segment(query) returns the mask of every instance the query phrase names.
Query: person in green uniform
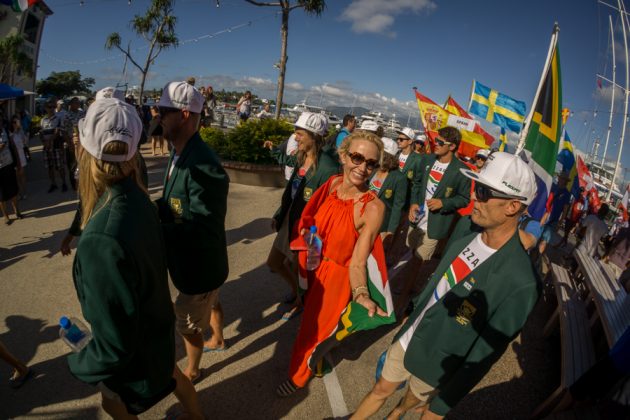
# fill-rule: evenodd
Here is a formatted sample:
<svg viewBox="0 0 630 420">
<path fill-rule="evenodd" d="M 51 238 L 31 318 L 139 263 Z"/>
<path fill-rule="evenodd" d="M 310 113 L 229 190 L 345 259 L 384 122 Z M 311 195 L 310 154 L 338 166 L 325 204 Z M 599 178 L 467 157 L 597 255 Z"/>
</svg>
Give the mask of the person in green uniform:
<svg viewBox="0 0 630 420">
<path fill-rule="evenodd" d="M 267 259 L 267 264 L 273 272 L 279 273 L 291 288 L 291 294 L 283 300 L 291 305 L 291 309 L 283 315 L 283 320 L 290 320 L 302 311 L 302 304 L 298 292 L 298 284 L 297 267 L 294 252 L 289 249 L 290 238 L 297 236 L 296 226 L 304 208 L 314 192 L 332 176 L 339 173 L 339 161 L 335 160 L 330 154 L 322 150 L 327 132 L 327 120 L 325 116 L 317 113 L 303 112 L 295 123 L 295 136 L 298 143 L 297 153 L 289 157 L 295 159 L 294 169 L 284 191 L 281 201 L 281 205 L 272 218 L 272 228 L 277 234 Z"/>
<path fill-rule="evenodd" d="M 132 418 L 151 407 L 174 390 L 191 418 L 203 418 L 192 384 L 175 365 L 174 318 L 168 285 L 165 247 L 156 210 L 140 180 L 141 174 L 136 157 L 142 124 L 134 108 L 117 99 L 108 98 L 95 101 L 79 124 L 80 139 L 82 147 L 79 158 L 81 209 L 80 227 L 82 231 L 73 266 L 74 283 L 84 318 L 90 323 L 93 337 L 86 347 L 68 357 L 69 368 L 73 375 L 84 382 L 95 385 L 101 391 L 103 409 L 114 418 Z"/>
<path fill-rule="evenodd" d="M 461 140 L 461 135 L 458 129 L 451 127 L 445 127 L 438 130 L 438 135 L 435 141 L 435 149 L 433 154 L 425 155 L 414 155 L 420 157 L 420 170 L 413 173 L 409 213 L 408 217 L 410 224 L 407 236 L 407 244 L 412 251 L 412 257 L 408 263 L 403 274 L 404 282 L 401 297 L 396 305 L 398 313 L 407 306 L 408 295 L 414 286 L 419 270 L 423 263 L 431 259 L 440 241 L 446 239 L 452 224 L 459 209 L 467 206 L 470 200 L 470 180 L 462 175 L 460 170 L 468 168 L 455 155 Z"/>
<path fill-rule="evenodd" d="M 392 244 L 392 240 L 400 222 L 407 195 L 407 179 L 399 170 L 398 160 L 396 156 L 398 149 L 397 143 L 393 139 L 386 137 L 381 137 L 384 146 L 383 161 L 379 168 L 374 174 L 370 180 L 369 188 L 377 193 L 378 197 L 385 205 L 385 213 L 382 225 L 380 229 L 380 234 L 386 255 Z"/>
<path fill-rule="evenodd" d="M 468 226 L 468 229 L 455 229 L 456 234 L 425 289 L 415 300 L 414 311 L 395 337 L 387 352 L 381 376 L 370 393 L 365 397 L 352 418 L 364 419 L 374 414 L 403 381 L 409 381 L 409 388 L 405 396 L 387 418 L 397 419 L 415 407 L 416 411 L 423 412 L 422 419 L 442 419 L 482 379 L 504 352 L 508 345 L 520 332 L 540 294 L 540 284 L 519 238 L 518 227 L 519 219 L 536 195 L 536 181 L 532 170 L 520 157 L 497 151 L 489 157 L 486 167 L 479 174 L 467 169 L 461 171 L 462 175 L 475 180 L 474 207 L 472 214 L 461 219 L 458 225 Z"/>
<path fill-rule="evenodd" d="M 223 347 L 222 326 L 223 312 L 219 303 L 218 290 L 228 277 L 228 262 L 225 225 L 229 179 L 213 150 L 202 141 L 198 131 L 204 99 L 203 95 L 193 86 L 186 82 L 170 82 L 164 88 L 158 105 L 164 137 L 173 145 L 166 172 L 163 195 L 157 202 L 166 244 L 168 267 L 173 283 L 179 292 L 175 301 L 176 329 L 183 336 L 187 357 L 187 367 L 182 372 L 194 382 L 201 378 L 200 361 L 204 347 L 203 332 L 211 328 L 214 336 L 206 345 L 210 350 Z"/>
</svg>

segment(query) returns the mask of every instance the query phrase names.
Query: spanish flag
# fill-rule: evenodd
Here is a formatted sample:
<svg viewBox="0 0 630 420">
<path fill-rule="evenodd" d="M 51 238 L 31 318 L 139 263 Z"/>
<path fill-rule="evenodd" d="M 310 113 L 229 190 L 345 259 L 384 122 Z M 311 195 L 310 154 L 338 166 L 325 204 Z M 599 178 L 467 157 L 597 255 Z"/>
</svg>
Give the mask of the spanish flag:
<svg viewBox="0 0 630 420">
<path fill-rule="evenodd" d="M 433 147 L 438 130 L 448 125 L 448 120 L 449 112 L 429 98 L 423 95 L 414 88 L 414 92 L 416 97 L 422 123 L 425 129 L 425 133 L 427 134 L 431 148 L 431 149 L 428 153 L 432 152 Z"/>
<path fill-rule="evenodd" d="M 481 127 L 479 123 L 476 123 L 473 131 L 464 130 L 460 130 L 462 137 L 462 141 L 458 149 L 458 154 L 472 158 L 473 158 L 479 149 L 487 149 L 491 146 L 495 139 Z M 452 114 L 469 119 L 473 119 L 450 95 L 445 104 L 444 108 Z"/>
</svg>

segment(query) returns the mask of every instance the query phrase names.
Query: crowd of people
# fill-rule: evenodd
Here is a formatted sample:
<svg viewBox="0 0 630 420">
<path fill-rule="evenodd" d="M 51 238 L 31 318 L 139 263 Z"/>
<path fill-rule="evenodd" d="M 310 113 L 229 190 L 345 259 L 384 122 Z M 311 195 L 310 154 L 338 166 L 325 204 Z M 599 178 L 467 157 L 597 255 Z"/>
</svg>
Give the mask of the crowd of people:
<svg viewBox="0 0 630 420">
<path fill-rule="evenodd" d="M 390 282 L 395 298 L 391 309 L 402 324 L 385 354 L 381 376 L 351 416 L 357 419 L 369 418 L 405 382 L 409 390 L 388 417 L 395 420 L 414 408 L 427 419 L 441 419 L 481 380 L 521 330 L 540 295 L 541 283 L 535 260 L 563 224 L 565 241 L 576 224 L 584 251 L 595 256 L 608 227 L 603 221 L 610 209 L 604 204 L 591 215 L 583 197 L 573 200 L 566 189 L 566 174 L 559 174 L 542 221 L 533 220 L 526 211 L 538 192 L 532 169 L 517 155 L 481 149 L 470 163 L 458 156 L 461 134 L 455 127 L 440 128 L 431 149 L 428 138 L 405 126 L 389 139 L 373 120 L 358 124 L 352 115 L 344 116 L 342 129 L 330 136 L 327 118 L 322 114 L 305 112 L 296 120 L 294 134 L 282 144 L 264 143 L 284 168 L 287 183 L 270 227 L 277 232 L 266 263 L 287 285 L 285 321 L 300 318 L 300 327 L 289 358 L 286 378 L 277 382 L 276 395 L 285 398 L 303 389 L 314 375 L 322 374 L 320 344 L 335 332 L 341 314 L 350 303 L 361 306 L 369 318 L 390 316 L 368 286 L 369 265 L 396 266 L 408 251 L 411 256 L 397 282 Z M 50 180 L 49 194 L 58 188 L 57 175 L 63 192 L 70 186 L 78 191 L 79 203 L 74 222 L 60 249 L 68 256 L 72 239 L 80 236 L 73 265 L 74 283 L 84 318 L 90 323 L 93 338 L 83 350 L 68 357 L 71 374 L 101 391 L 103 409 L 114 418 L 134 418 L 174 391 L 189 418 L 204 418 L 193 386 L 203 375 L 199 367 L 203 353 L 226 350 L 219 291 L 229 272 L 225 226 L 229 179 L 215 153 L 202 141 L 198 131 L 204 120 L 212 121 L 213 89 L 196 89 L 192 80 L 167 84 L 147 120 L 115 88 L 102 89 L 84 113 L 74 97 L 65 111 L 48 102 L 40 133 Z M 11 201 L 18 218 L 19 169 L 26 167 L 28 142 L 20 132 L 24 121 L 14 117 L 11 130 L 1 129 L 0 166 L 2 202 Z M 146 167 L 138 149 L 144 135 L 151 138 L 153 154 L 167 142 L 170 152 L 161 198 L 152 203 L 147 192 Z M 619 229 L 602 257 L 623 272 L 630 258 L 630 228 Z M 30 372 L 0 344 L 0 355 L 15 367 L 14 384 L 21 387 Z M 314 230 L 322 241 L 320 262 L 314 267 L 308 263 L 311 250 L 303 237 Z M 186 367 L 180 371 L 175 362 L 175 330 L 183 340 L 187 358 Z M 237 105 L 240 120 L 246 121 L 251 111 L 251 92 L 246 92 Z M 433 274 L 421 276 L 421 267 L 432 259 L 440 259 Z M 173 305 L 168 289 L 168 274 L 178 292 Z"/>
</svg>

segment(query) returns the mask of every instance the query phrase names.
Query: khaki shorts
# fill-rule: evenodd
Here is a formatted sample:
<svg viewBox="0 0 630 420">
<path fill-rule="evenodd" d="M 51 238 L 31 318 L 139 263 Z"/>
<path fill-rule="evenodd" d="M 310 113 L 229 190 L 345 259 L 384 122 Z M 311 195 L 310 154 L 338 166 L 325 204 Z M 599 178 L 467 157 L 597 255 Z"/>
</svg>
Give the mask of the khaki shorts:
<svg viewBox="0 0 630 420">
<path fill-rule="evenodd" d="M 410 225 L 407 234 L 407 239 L 406 244 L 414 253 L 417 257 L 424 261 L 430 260 L 438 246 L 439 240 L 429 238 L 427 233 L 423 229 Z"/>
<path fill-rule="evenodd" d="M 437 390 L 433 387 L 414 376 L 404 368 L 404 360 L 405 352 L 398 340 L 388 349 L 382 372 L 382 377 L 389 382 L 397 383 L 409 381 L 409 387 L 414 396 L 419 399 L 421 405 L 425 405 L 429 403 L 432 398 L 437 394 Z"/>
<path fill-rule="evenodd" d="M 218 289 L 207 293 L 193 295 L 189 295 L 179 292 L 176 298 L 174 307 L 176 318 L 176 330 L 183 335 L 199 334 L 209 328 L 210 313 L 211 309 L 218 303 Z"/>
</svg>

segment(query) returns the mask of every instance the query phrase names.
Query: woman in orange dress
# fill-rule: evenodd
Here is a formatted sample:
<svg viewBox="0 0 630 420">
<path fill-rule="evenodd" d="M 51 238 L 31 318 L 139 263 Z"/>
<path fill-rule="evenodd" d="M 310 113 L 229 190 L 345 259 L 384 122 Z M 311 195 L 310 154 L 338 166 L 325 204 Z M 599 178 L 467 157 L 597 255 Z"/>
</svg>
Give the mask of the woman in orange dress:
<svg viewBox="0 0 630 420">
<path fill-rule="evenodd" d="M 387 314 L 371 299 L 367 286 L 367 260 L 376 240 L 380 241 L 379 234 L 385 211 L 384 205 L 373 192 L 369 191 L 367 181 L 379 166 L 382 159 L 383 145 L 379 137 L 364 131 L 358 131 L 345 138 L 338 151 L 343 167 L 342 175 L 332 177 L 318 189 L 303 211 L 300 223 L 300 232 L 304 233 L 310 226 L 315 225 L 323 243 L 321 264 L 314 270 L 307 272 L 308 283 L 301 325 L 293 349 L 289 370 L 289 378 L 277 388 L 277 394 L 282 397 L 290 395 L 307 384 L 313 373 L 310 367 L 316 365 L 318 361 L 310 360 L 316 346 L 330 335 L 338 324 L 340 315 L 351 299 L 366 308 L 369 316 Z M 299 263 L 303 265 L 304 259 Z"/>
</svg>

